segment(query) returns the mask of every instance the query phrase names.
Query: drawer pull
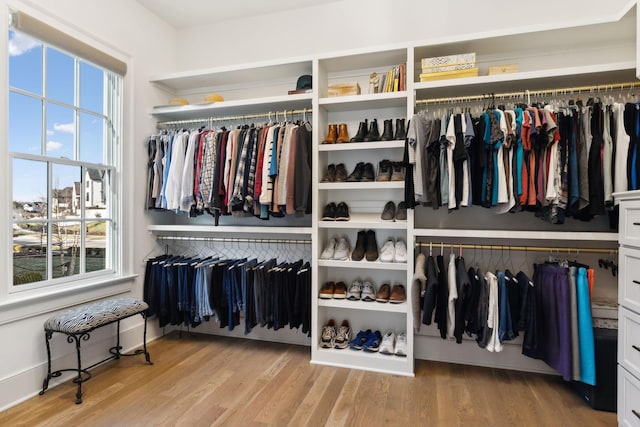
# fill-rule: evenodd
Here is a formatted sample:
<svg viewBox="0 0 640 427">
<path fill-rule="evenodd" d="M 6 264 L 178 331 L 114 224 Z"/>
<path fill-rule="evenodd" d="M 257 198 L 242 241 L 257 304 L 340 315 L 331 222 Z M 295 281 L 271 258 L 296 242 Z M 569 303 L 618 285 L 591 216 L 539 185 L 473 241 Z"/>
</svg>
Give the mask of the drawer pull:
<svg viewBox="0 0 640 427">
<path fill-rule="evenodd" d="M 633 225 L 636 226 L 640 226 L 640 222 L 634 222 Z"/>
<path fill-rule="evenodd" d="M 632 410 L 632 412 L 636 417 L 640 419 L 640 413 L 638 411 L 634 410 Z"/>
<path fill-rule="evenodd" d="M 633 283 L 640 285 L 640 281 L 636 280 L 632 280 Z"/>
<path fill-rule="evenodd" d="M 640 347 L 636 346 L 637 345 L 632 345 L 632 348 L 639 352 L 640 352 Z"/>
</svg>

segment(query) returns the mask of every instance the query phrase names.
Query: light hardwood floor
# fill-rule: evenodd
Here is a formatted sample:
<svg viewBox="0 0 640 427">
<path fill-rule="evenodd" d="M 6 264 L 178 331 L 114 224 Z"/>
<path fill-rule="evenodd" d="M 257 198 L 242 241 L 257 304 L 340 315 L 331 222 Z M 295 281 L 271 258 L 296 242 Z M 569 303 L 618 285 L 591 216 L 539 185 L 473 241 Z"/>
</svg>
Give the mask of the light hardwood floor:
<svg viewBox="0 0 640 427">
<path fill-rule="evenodd" d="M 145 365 L 142 357 L 126 358 L 108 363 L 93 370 L 93 378 L 84 384 L 84 404 L 74 404 L 75 384 L 67 382 L 0 414 L 0 426 L 268 426 L 519 426 L 616 426 L 616 414 L 592 410 L 559 377 L 416 360 L 416 377 L 411 378 L 309 364 L 310 351 L 307 347 L 204 335 L 179 336 L 173 333 L 150 344 L 149 348 L 154 366 Z"/>
</svg>

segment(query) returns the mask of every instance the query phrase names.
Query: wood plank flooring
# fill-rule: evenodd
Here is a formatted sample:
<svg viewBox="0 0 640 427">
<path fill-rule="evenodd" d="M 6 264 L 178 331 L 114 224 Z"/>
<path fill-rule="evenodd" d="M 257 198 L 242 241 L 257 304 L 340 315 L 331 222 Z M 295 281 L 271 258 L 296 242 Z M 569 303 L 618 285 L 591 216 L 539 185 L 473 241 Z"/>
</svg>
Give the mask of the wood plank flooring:
<svg viewBox="0 0 640 427">
<path fill-rule="evenodd" d="M 309 364 L 310 351 L 307 347 L 204 335 L 171 334 L 148 345 L 154 366 L 145 365 L 141 356 L 112 361 L 93 370 L 93 378 L 84 384 L 84 404 L 74 404 L 75 384 L 67 382 L 0 414 L 0 426 L 350 426 L 616 426 L 616 414 L 591 410 L 559 377 L 416 360 L 416 378 L 411 378 Z"/>
</svg>

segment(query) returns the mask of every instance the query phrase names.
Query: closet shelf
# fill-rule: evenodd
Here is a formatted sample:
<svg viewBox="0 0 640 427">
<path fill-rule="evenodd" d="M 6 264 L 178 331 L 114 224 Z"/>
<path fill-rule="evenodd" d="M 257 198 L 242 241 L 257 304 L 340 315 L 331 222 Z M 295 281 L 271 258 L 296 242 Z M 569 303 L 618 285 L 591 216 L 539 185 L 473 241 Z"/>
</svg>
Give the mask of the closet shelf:
<svg viewBox="0 0 640 427">
<path fill-rule="evenodd" d="M 328 349 L 320 348 L 315 352 L 315 356 L 310 363 L 316 364 L 327 365 L 361 370 L 364 369 L 370 371 L 407 376 L 414 376 L 413 371 L 413 358 L 407 357 L 400 357 L 393 355 L 385 355 L 376 352 L 372 353 L 361 351 L 356 351 L 349 349 Z"/>
<path fill-rule="evenodd" d="M 355 143 L 327 144 L 321 144 L 317 147 L 320 152 L 342 151 L 357 150 L 375 150 L 389 148 L 404 148 L 405 140 L 394 140 L 392 141 L 379 141 Z"/>
<path fill-rule="evenodd" d="M 338 112 L 351 111 L 361 109 L 388 108 L 393 107 L 406 107 L 407 101 L 407 91 L 393 92 L 373 94 L 366 94 L 346 96 L 321 98 L 318 101 L 320 106 L 327 111 L 332 112 Z"/>
<path fill-rule="evenodd" d="M 267 227 L 245 226 L 218 226 L 196 225 L 148 225 L 147 230 L 155 234 L 170 233 L 196 233 L 199 235 L 235 235 L 239 234 L 244 235 L 249 234 L 253 235 L 266 234 L 295 235 L 306 235 L 311 236 L 312 231 L 311 227 Z"/>
<path fill-rule="evenodd" d="M 372 182 L 350 182 L 328 183 L 318 183 L 318 189 L 323 190 L 338 190 L 342 189 L 349 190 L 364 190 L 387 189 L 404 189 L 404 181 L 386 182 Z"/>
<path fill-rule="evenodd" d="M 406 230 L 407 226 L 407 221 L 383 221 L 380 217 L 380 213 L 355 213 L 351 212 L 349 221 L 318 221 L 318 227 L 321 228 L 350 229 L 357 228 L 384 229 L 397 229 Z"/>
<path fill-rule="evenodd" d="M 388 303 L 369 302 L 344 300 L 326 299 L 318 299 L 318 306 L 338 308 L 350 310 L 363 310 L 383 312 L 406 313 L 407 307 L 407 303 L 394 304 Z"/>
<path fill-rule="evenodd" d="M 594 84 L 603 85 L 630 81 L 634 81 L 636 65 L 633 61 L 599 64 L 585 66 L 569 67 L 484 76 L 414 83 L 417 100 L 433 98 L 467 96 L 482 93 L 494 93 L 518 91 L 535 90 L 541 90 Z"/>
<path fill-rule="evenodd" d="M 267 113 L 270 111 L 276 111 L 281 112 L 285 110 L 308 109 L 311 111 L 313 93 L 303 93 L 305 94 L 287 95 L 238 100 L 233 100 L 210 104 L 197 104 L 181 106 L 159 106 L 153 108 L 152 115 L 159 120 L 182 120 L 232 115 L 239 115 L 255 113 Z"/>
<path fill-rule="evenodd" d="M 321 267 L 347 268 L 358 269 L 385 270 L 402 271 L 406 271 L 407 267 L 407 263 L 390 263 L 375 261 L 370 262 L 363 259 L 362 261 L 354 261 L 348 260 L 344 261 L 334 260 L 318 260 L 318 266 Z"/>
<path fill-rule="evenodd" d="M 417 228 L 413 230 L 416 237 L 439 237 L 476 239 L 509 239 L 573 241 L 582 241 L 587 242 L 592 241 L 617 243 L 618 233 L 598 232 L 569 232 L 535 231 L 501 230 L 438 229 L 427 229 Z"/>
</svg>

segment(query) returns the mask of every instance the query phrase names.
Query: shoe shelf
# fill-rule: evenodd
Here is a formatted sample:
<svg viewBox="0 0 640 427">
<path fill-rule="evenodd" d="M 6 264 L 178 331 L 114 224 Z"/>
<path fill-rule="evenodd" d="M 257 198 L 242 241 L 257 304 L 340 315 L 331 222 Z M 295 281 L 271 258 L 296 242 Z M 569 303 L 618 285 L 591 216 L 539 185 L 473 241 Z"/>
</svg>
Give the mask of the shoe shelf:
<svg viewBox="0 0 640 427">
<path fill-rule="evenodd" d="M 331 228 L 350 229 L 354 228 L 375 229 L 397 229 L 406 230 L 407 226 L 407 221 L 383 221 L 380 217 L 380 213 L 359 213 L 350 212 L 350 220 L 346 221 L 318 221 L 318 228 Z"/>
<path fill-rule="evenodd" d="M 319 98 L 318 101 L 319 106 L 328 112 L 341 112 L 357 110 L 388 108 L 406 107 L 407 101 L 407 91 L 401 92 L 392 92 L 372 94 L 366 94 L 345 96 L 335 97 Z"/>
<path fill-rule="evenodd" d="M 318 267 L 350 268 L 355 269 L 387 270 L 406 271 L 407 267 L 407 263 L 398 263 L 374 261 L 367 261 L 364 259 L 360 261 L 342 260 L 326 260 L 318 259 Z"/>
<path fill-rule="evenodd" d="M 312 227 L 292 227 L 242 226 L 233 226 L 193 225 L 148 225 L 147 230 L 153 233 L 159 234 L 164 233 L 196 233 L 200 235 L 213 235 L 217 234 L 224 235 L 235 235 L 240 234 L 244 235 L 249 234 L 253 235 L 266 234 L 291 235 L 298 235 L 311 236 L 312 232 Z"/>
<path fill-rule="evenodd" d="M 396 181 L 392 182 L 386 181 L 374 181 L 370 182 L 358 182 L 318 183 L 318 190 L 365 190 L 388 189 L 404 189 L 404 181 Z"/>
<path fill-rule="evenodd" d="M 401 357 L 393 355 L 387 355 L 376 352 L 355 351 L 348 348 L 342 349 L 322 348 L 318 345 L 317 349 L 314 353 L 311 363 L 316 364 L 333 366 L 392 374 L 407 376 L 414 376 L 413 369 L 413 357 Z"/>
<path fill-rule="evenodd" d="M 504 230 L 481 230 L 459 229 L 433 229 L 415 228 L 413 234 L 417 237 L 443 237 L 458 238 L 491 239 L 552 240 L 565 241 L 587 241 L 616 242 L 618 238 L 618 233 L 598 232 L 572 232 L 532 231 Z"/>
<path fill-rule="evenodd" d="M 352 310 L 363 310 L 398 313 L 406 313 L 407 309 L 407 302 L 399 303 L 381 303 L 374 301 L 369 302 L 361 301 L 353 301 L 345 299 L 324 299 L 318 298 L 318 306 L 323 307 L 328 307 Z"/>
<path fill-rule="evenodd" d="M 393 140 L 391 141 L 353 142 L 336 144 L 320 144 L 318 148 L 319 152 L 346 151 L 355 150 L 359 151 L 364 150 L 375 150 L 391 148 L 392 149 L 397 148 L 399 149 L 404 148 L 405 140 Z"/>
</svg>

